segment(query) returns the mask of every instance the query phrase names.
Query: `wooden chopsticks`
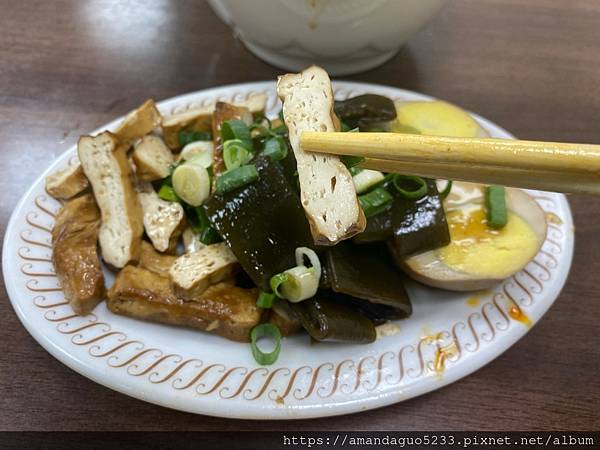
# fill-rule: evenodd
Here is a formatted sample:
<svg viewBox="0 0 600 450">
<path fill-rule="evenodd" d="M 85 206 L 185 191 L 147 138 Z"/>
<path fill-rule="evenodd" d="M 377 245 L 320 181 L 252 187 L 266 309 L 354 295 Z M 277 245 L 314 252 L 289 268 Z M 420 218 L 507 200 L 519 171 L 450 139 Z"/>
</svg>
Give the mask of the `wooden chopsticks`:
<svg viewBox="0 0 600 450">
<path fill-rule="evenodd" d="M 332 154 L 365 157 L 360 167 L 419 176 L 501 185 L 560 192 L 600 194 L 600 145 L 515 140 L 507 139 L 441 137 L 398 133 L 344 133 L 304 132 L 301 137 L 300 146 L 307 151 Z"/>
</svg>

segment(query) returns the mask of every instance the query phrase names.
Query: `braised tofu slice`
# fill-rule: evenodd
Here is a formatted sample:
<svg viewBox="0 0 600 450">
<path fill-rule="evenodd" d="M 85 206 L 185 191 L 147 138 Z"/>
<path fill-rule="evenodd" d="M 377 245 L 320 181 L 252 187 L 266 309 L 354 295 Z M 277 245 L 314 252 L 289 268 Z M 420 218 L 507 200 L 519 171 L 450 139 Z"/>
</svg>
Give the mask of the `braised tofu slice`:
<svg viewBox="0 0 600 450">
<path fill-rule="evenodd" d="M 143 222 L 145 231 L 147 235 L 156 249 L 161 252 L 170 251 L 174 251 L 185 224 L 183 207 L 179 203 L 167 201 L 160 198 L 150 183 L 141 183 L 138 188 L 138 195 L 143 214 Z"/>
<path fill-rule="evenodd" d="M 138 267 L 144 268 L 167 278 L 169 277 L 169 271 L 177 258 L 176 256 L 157 252 L 153 246 L 153 245 L 146 241 L 142 241 L 140 255 L 138 263 Z"/>
<path fill-rule="evenodd" d="M 155 104 L 154 100 L 149 99 L 138 108 L 128 113 L 118 128 L 115 133 L 121 143 L 125 143 L 130 144 L 150 133 L 161 124 L 162 117 Z"/>
<path fill-rule="evenodd" d="M 152 135 L 147 135 L 142 138 L 140 142 L 136 143 L 132 156 L 136 169 L 136 176 L 138 180 L 145 181 L 154 181 L 164 179 L 169 175 L 171 166 L 174 162 L 174 157 L 172 153 L 160 137 Z"/>
<path fill-rule="evenodd" d="M 170 270 L 169 274 L 174 291 L 179 297 L 189 300 L 193 300 L 199 296 L 211 285 L 219 282 L 231 277 L 237 270 L 239 265 L 234 255 L 224 242 L 206 246 L 196 252 L 185 254 L 177 258 Z"/>
<path fill-rule="evenodd" d="M 171 289 L 169 279 L 143 268 L 128 266 L 119 272 L 114 284 L 109 291 L 107 305 L 113 313 L 126 315 L 140 319 L 175 325 L 185 326 L 211 332 L 235 341 L 248 342 L 252 328 L 259 323 L 261 312 L 256 306 L 257 289 L 244 289 L 225 283 L 220 283 L 210 287 L 200 296 L 191 301 L 178 298 Z"/>
<path fill-rule="evenodd" d="M 78 161 L 76 164 L 58 170 L 47 176 L 45 183 L 47 192 L 55 198 L 65 200 L 73 197 L 87 189 L 89 185 L 88 180 L 83 171 Z"/>
<path fill-rule="evenodd" d="M 97 244 L 100 222 L 100 212 L 92 195 L 86 194 L 66 203 L 58 213 L 52 233 L 53 252 L 52 257 L 56 273 L 62 287 L 66 299 L 77 314 L 85 315 L 91 312 L 104 296 L 104 279 L 97 252 Z"/>
<path fill-rule="evenodd" d="M 305 152 L 300 145 L 300 136 L 304 131 L 333 132 L 338 128 L 337 119 L 333 111 L 334 99 L 330 80 L 326 72 L 319 67 L 313 66 L 300 73 L 280 76 L 277 85 L 277 92 L 283 103 L 283 116 L 289 131 L 289 139 L 296 158 L 302 201 L 315 243 L 319 245 L 333 245 L 358 233 L 363 231 L 366 225 L 366 219 L 358 201 L 352 177 L 347 169 L 337 156 Z"/>
<path fill-rule="evenodd" d="M 82 136 L 78 143 L 78 154 L 85 174 L 90 182 L 95 197 L 101 212 L 102 220 L 99 235 L 99 241 L 104 261 L 118 268 L 124 267 L 128 262 L 138 259 L 142 235 L 144 230 L 142 212 L 137 193 L 134 187 L 132 170 L 126 155 L 126 148 L 120 145 L 116 136 L 109 132 L 104 132 L 95 137 L 89 136 Z"/>
</svg>

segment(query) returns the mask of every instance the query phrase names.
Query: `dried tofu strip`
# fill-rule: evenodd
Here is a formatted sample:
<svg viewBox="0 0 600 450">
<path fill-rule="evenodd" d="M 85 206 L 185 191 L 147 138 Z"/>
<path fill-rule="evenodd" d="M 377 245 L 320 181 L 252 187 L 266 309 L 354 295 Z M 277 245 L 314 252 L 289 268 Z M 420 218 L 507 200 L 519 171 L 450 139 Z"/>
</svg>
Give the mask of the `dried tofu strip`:
<svg viewBox="0 0 600 450">
<path fill-rule="evenodd" d="M 215 284 L 228 278 L 233 274 L 238 267 L 238 263 L 234 255 L 224 242 L 204 247 L 196 252 L 185 254 L 179 257 L 172 266 L 169 273 L 173 289 L 176 295 L 187 300 L 194 300 L 204 292 L 211 284 Z"/>
<path fill-rule="evenodd" d="M 150 99 L 139 107 L 127 114 L 123 121 L 114 133 L 122 143 L 132 143 L 136 140 L 150 133 L 161 124 L 162 117 L 155 104 L 154 100 Z"/>
<path fill-rule="evenodd" d="M 134 187 L 132 170 L 126 155 L 126 148 L 122 146 L 118 148 L 119 142 L 116 136 L 109 132 L 104 132 L 95 137 L 89 136 L 81 136 L 78 145 L 78 154 L 84 171 L 91 185 L 102 216 L 99 238 L 103 259 L 108 263 L 118 268 L 122 268 L 129 262 L 138 258 L 143 230 L 142 212 L 136 191 Z"/>
<path fill-rule="evenodd" d="M 114 284 L 108 292 L 107 306 L 113 313 L 131 316 L 139 319 L 195 328 L 216 334 L 235 341 L 246 342 L 250 340 L 250 332 L 259 322 L 262 313 L 256 305 L 257 289 L 245 289 L 226 283 L 219 283 L 210 287 L 194 301 L 187 301 L 177 297 L 171 289 L 169 279 L 151 271 L 139 267 L 127 266 L 117 276 Z"/>
<path fill-rule="evenodd" d="M 183 208 L 179 203 L 167 201 L 160 198 L 150 183 L 140 183 L 138 189 L 138 196 L 142 208 L 144 228 L 153 245 L 158 251 L 163 252 L 170 250 L 174 250 L 184 225 L 184 212 Z"/>
<path fill-rule="evenodd" d="M 77 163 L 56 171 L 49 175 L 46 179 L 46 189 L 49 194 L 58 199 L 68 199 L 73 197 L 87 189 L 89 185 L 88 180 L 82 170 L 81 166 L 78 161 Z"/>
<path fill-rule="evenodd" d="M 177 258 L 176 256 L 157 252 L 153 246 L 153 245 L 146 241 L 142 241 L 141 249 L 138 266 L 160 275 L 164 277 L 168 278 L 170 269 Z"/>
<path fill-rule="evenodd" d="M 154 181 L 166 178 L 170 173 L 170 167 L 174 162 L 174 158 L 172 152 L 167 147 L 160 137 L 153 135 L 145 135 L 135 146 L 132 156 L 136 169 L 136 176 L 138 180 L 145 181 Z"/>
<path fill-rule="evenodd" d="M 100 213 L 92 194 L 86 194 L 66 203 L 58 213 L 52 233 L 53 252 L 52 257 L 56 273 L 60 281 L 65 297 L 75 312 L 81 315 L 89 314 L 104 296 L 104 279 L 98 255 L 97 248 L 98 231 L 100 223 Z"/>
<path fill-rule="evenodd" d="M 117 128 L 116 136 L 121 143 L 127 147 L 134 141 L 141 138 L 155 129 L 161 123 L 161 116 L 153 100 L 148 100 L 143 105 L 127 114 L 121 125 Z M 82 169 L 79 160 L 76 163 L 67 168 L 57 170 L 46 178 L 46 189 L 51 196 L 60 199 L 69 199 L 84 191 L 90 185 Z"/>
<path fill-rule="evenodd" d="M 277 92 L 283 103 L 283 116 L 289 131 L 289 138 L 296 158 L 301 192 L 301 200 L 311 227 L 311 231 L 316 244 L 323 245 L 332 245 L 365 230 L 366 220 L 358 201 L 352 177 L 347 169 L 337 156 L 305 152 L 300 146 L 300 136 L 303 131 L 335 132 L 337 120 L 333 112 L 334 101 L 331 84 L 327 73 L 319 67 L 313 66 L 298 74 L 289 74 L 278 77 Z"/>
</svg>

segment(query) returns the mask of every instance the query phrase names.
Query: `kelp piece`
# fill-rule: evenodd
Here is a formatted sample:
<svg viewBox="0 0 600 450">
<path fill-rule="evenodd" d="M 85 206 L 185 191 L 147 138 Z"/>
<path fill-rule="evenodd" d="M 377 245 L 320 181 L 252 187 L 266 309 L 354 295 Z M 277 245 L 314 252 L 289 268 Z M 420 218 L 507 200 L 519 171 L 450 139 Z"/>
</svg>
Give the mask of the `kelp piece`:
<svg viewBox="0 0 600 450">
<path fill-rule="evenodd" d="M 388 305 L 373 303 L 372 302 L 336 292 L 323 290 L 319 293 L 322 297 L 341 305 L 369 318 L 375 325 L 379 325 L 391 320 L 403 319 L 409 316 L 410 312 L 408 313 L 404 310 L 393 307 Z"/>
<path fill-rule="evenodd" d="M 366 227 L 364 231 L 353 238 L 353 242 L 360 244 L 365 244 L 385 241 L 393 237 L 392 216 L 392 209 L 385 211 L 368 218 Z"/>
<path fill-rule="evenodd" d="M 396 268 L 385 244 L 357 245 L 349 242 L 345 242 L 331 248 L 327 252 L 327 261 L 328 275 L 332 291 L 374 303 L 389 306 L 399 311 L 397 318 L 409 316 L 412 311 L 411 303 L 404 287 L 401 275 Z"/>
<path fill-rule="evenodd" d="M 280 165 L 266 157 L 260 156 L 254 162 L 259 173 L 259 179 L 238 189 L 222 194 L 215 194 L 204 206 L 211 225 L 217 230 L 233 252 L 243 268 L 257 286 L 270 293 L 269 279 L 274 275 L 295 266 L 295 248 L 300 247 L 313 247 L 313 242 L 308 223 L 298 196 L 286 178 Z"/>
<path fill-rule="evenodd" d="M 397 196 L 392 207 L 392 216 L 393 238 L 391 242 L 395 255 L 400 258 L 442 247 L 450 243 L 450 236 L 443 205 L 436 186 L 435 180 L 427 179 L 428 193 L 418 200 L 407 199 L 401 196 Z"/>
<path fill-rule="evenodd" d="M 393 101 L 389 98 L 384 96 L 373 94 L 366 94 L 347 99 L 342 101 L 336 101 L 334 105 L 334 110 L 339 119 L 351 128 L 359 127 L 361 129 L 367 129 L 377 124 L 381 124 L 385 122 L 390 122 L 396 118 L 396 109 Z"/>
<path fill-rule="evenodd" d="M 373 342 L 376 338 L 375 326 L 369 318 L 343 305 L 322 297 L 318 293 L 317 297 L 297 303 L 290 304 L 294 312 L 309 335 L 317 341 L 326 342 L 369 343 Z"/>
</svg>

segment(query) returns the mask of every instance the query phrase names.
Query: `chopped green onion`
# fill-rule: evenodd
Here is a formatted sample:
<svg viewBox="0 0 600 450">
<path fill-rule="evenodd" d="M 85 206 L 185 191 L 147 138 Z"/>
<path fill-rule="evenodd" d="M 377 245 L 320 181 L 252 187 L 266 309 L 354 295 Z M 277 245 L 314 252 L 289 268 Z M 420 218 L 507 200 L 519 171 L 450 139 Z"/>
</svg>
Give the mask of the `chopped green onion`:
<svg viewBox="0 0 600 450">
<path fill-rule="evenodd" d="M 281 349 L 281 333 L 278 327 L 269 323 L 264 323 L 258 325 L 251 330 L 251 350 L 256 362 L 262 365 L 272 365 L 277 359 Z M 263 352 L 258 346 L 257 341 L 263 337 L 270 337 L 274 342 L 274 350 L 268 353 Z"/>
<path fill-rule="evenodd" d="M 353 156 L 343 156 L 341 157 L 340 158 L 341 162 L 349 169 L 356 166 L 361 163 L 364 162 L 365 157 Z"/>
<path fill-rule="evenodd" d="M 393 179 L 393 184 L 399 193 L 406 198 L 411 199 L 418 199 L 427 194 L 428 189 L 426 181 L 422 178 L 417 176 L 402 175 L 396 174 Z"/>
<path fill-rule="evenodd" d="M 258 171 L 254 165 L 250 164 L 226 171 L 219 176 L 216 181 L 216 191 L 219 193 L 224 193 L 228 192 L 252 182 L 256 181 L 259 177 Z"/>
<path fill-rule="evenodd" d="M 265 143 L 264 152 L 263 150 L 264 155 L 270 157 L 272 160 L 277 161 L 284 159 L 287 155 L 287 146 L 285 142 L 282 137 L 270 137 Z"/>
<path fill-rule="evenodd" d="M 285 271 L 288 276 L 287 280 L 280 286 L 280 291 L 284 298 L 294 303 L 311 298 L 316 294 L 319 286 L 319 278 L 314 267 L 309 268 L 303 265 L 299 265 Z"/>
<path fill-rule="evenodd" d="M 268 309 L 270 309 L 275 301 L 277 297 L 274 293 L 270 293 L 262 291 L 261 291 L 258 297 L 256 304 L 259 308 Z"/>
<path fill-rule="evenodd" d="M 208 169 L 212 165 L 213 161 L 214 147 L 212 141 L 197 141 L 188 144 L 183 148 L 180 154 L 180 159 L 182 159 L 193 164 L 199 164 Z"/>
<path fill-rule="evenodd" d="M 179 202 L 180 200 L 175 191 L 173 187 L 165 183 L 160 187 L 158 194 L 161 199 L 172 202 Z"/>
<path fill-rule="evenodd" d="M 234 119 L 223 122 L 221 126 L 221 138 L 222 142 L 224 142 L 235 139 L 242 141 L 244 146 L 247 150 L 252 151 L 253 147 L 250 129 L 242 120 Z"/>
<path fill-rule="evenodd" d="M 358 127 L 352 128 L 350 128 L 350 126 L 344 122 L 342 121 L 340 121 L 340 131 L 343 132 L 358 132 L 360 131 Z"/>
<path fill-rule="evenodd" d="M 366 194 L 359 196 L 358 199 L 366 217 L 368 218 L 385 211 L 390 208 L 393 200 L 393 197 L 384 188 L 380 187 Z"/>
<path fill-rule="evenodd" d="M 206 245 L 209 245 L 223 241 L 222 237 L 219 234 L 215 229 L 210 226 L 204 229 L 203 229 L 199 236 L 199 241 Z"/>
<path fill-rule="evenodd" d="M 273 291 L 278 297 L 286 299 L 294 303 L 313 297 L 317 292 L 319 285 L 319 275 L 316 267 L 307 267 L 303 265 L 299 265 L 272 277 L 270 281 L 271 287 Z"/>
<path fill-rule="evenodd" d="M 270 281 L 270 285 L 273 292 L 276 296 L 280 298 L 284 298 L 282 293 L 280 290 L 281 285 L 288 281 L 289 276 L 286 272 L 282 272 L 271 277 Z"/>
<path fill-rule="evenodd" d="M 351 172 L 357 168 L 351 168 L 350 171 L 353 176 L 353 180 L 356 191 L 359 195 L 368 192 L 372 188 L 377 185 L 385 179 L 385 177 L 383 173 L 379 171 L 367 169 L 359 170 L 356 174 Z"/>
<path fill-rule="evenodd" d="M 215 229 L 211 227 L 211 225 L 205 210 L 201 207 L 192 208 L 184 207 L 187 216 L 193 230 L 198 236 L 198 240 L 205 245 L 209 245 L 223 241 L 221 237 Z"/>
<path fill-rule="evenodd" d="M 453 180 L 447 180 L 447 183 L 444 189 L 439 194 L 440 197 L 443 201 L 446 197 L 447 198 L 451 191 L 453 182 L 451 181 Z"/>
<path fill-rule="evenodd" d="M 283 124 L 279 125 L 278 126 L 271 129 L 272 134 L 277 135 L 284 135 L 288 133 L 288 129 L 284 122 Z"/>
<path fill-rule="evenodd" d="M 190 223 L 192 230 L 196 233 L 202 233 L 206 228 L 210 227 L 210 223 L 207 215 L 205 211 L 202 207 L 196 207 L 192 208 L 184 208 L 188 216 L 188 220 Z"/>
<path fill-rule="evenodd" d="M 504 227 L 508 221 L 508 214 L 505 196 L 505 188 L 502 186 L 491 185 L 486 187 L 485 196 L 485 200 L 487 216 L 487 225 L 492 228 L 498 229 Z"/>
<path fill-rule="evenodd" d="M 249 162 L 253 157 L 252 153 L 244 144 L 242 140 L 238 139 L 232 139 L 224 142 L 223 147 L 223 158 L 225 165 L 228 170 L 237 168 Z"/>
<path fill-rule="evenodd" d="M 249 126 L 250 131 L 252 136 L 255 137 L 257 136 L 264 137 L 272 135 L 272 130 L 271 132 L 272 125 L 271 120 L 262 114 L 261 116 L 256 118 L 255 122 Z M 267 125 L 263 125 L 266 120 Z M 258 133 L 251 133 L 257 131 Z"/>
<path fill-rule="evenodd" d="M 263 125 L 258 124 L 254 124 L 250 125 L 251 135 L 253 138 L 262 137 L 266 137 L 271 135 L 271 129 Z"/>
<path fill-rule="evenodd" d="M 201 165 L 192 164 L 187 162 L 178 166 L 172 174 L 172 182 L 173 188 L 177 196 L 192 206 L 200 206 L 210 195 L 211 184 L 209 175 L 206 168 Z"/>
<path fill-rule="evenodd" d="M 197 141 L 211 141 L 212 137 L 211 133 L 207 131 L 187 131 L 181 130 L 178 135 L 179 145 L 183 147 L 190 143 Z"/>
<path fill-rule="evenodd" d="M 297 266 L 304 266 L 304 257 L 308 258 L 312 268 L 314 268 L 317 279 L 320 279 L 322 271 L 321 264 L 317 253 L 313 250 L 307 247 L 299 247 L 295 249 L 295 257 Z"/>
</svg>

